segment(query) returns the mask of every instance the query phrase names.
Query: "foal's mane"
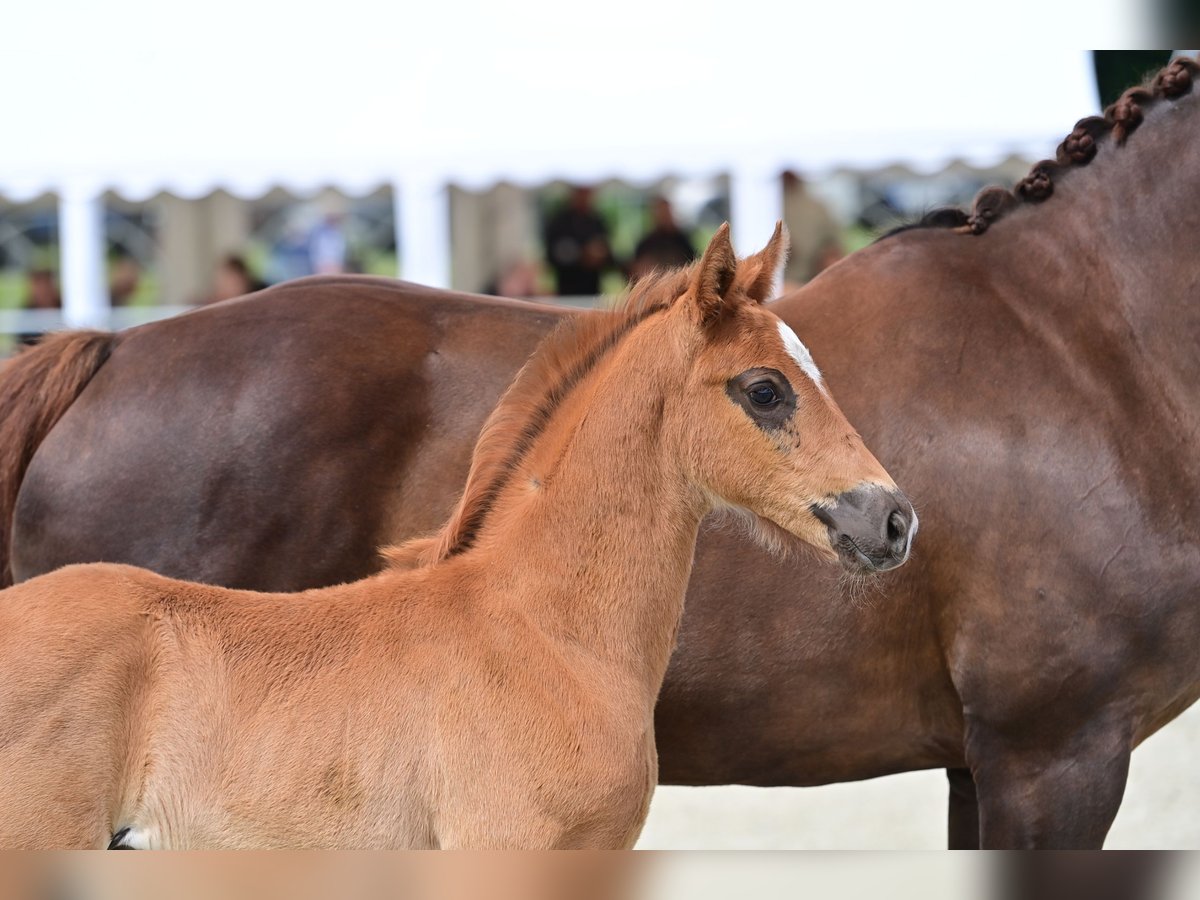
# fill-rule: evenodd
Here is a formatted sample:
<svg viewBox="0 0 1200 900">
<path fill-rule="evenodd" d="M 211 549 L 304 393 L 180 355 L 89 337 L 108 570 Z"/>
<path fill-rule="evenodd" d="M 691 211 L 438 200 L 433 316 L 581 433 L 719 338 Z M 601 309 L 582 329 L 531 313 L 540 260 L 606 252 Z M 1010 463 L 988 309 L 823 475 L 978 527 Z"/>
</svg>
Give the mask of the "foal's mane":
<svg viewBox="0 0 1200 900">
<path fill-rule="evenodd" d="M 1087 165 L 1095 156 L 1100 142 L 1109 135 L 1119 146 L 1140 125 L 1148 108 L 1162 100 L 1174 100 L 1190 92 L 1196 75 L 1200 72 L 1200 61 L 1182 56 L 1173 61 L 1142 85 L 1128 89 L 1100 115 L 1082 119 L 1058 147 L 1055 159 L 1039 161 L 1011 191 L 997 186 L 984 188 L 975 198 L 970 211 L 954 208 L 939 208 L 928 213 L 915 223 L 901 226 L 888 232 L 881 239 L 915 228 L 953 228 L 962 234 L 981 235 L 995 221 L 1025 203 L 1040 203 L 1052 195 L 1056 180 L 1072 168 Z"/>
<path fill-rule="evenodd" d="M 473 454 L 472 462 L 465 489 L 448 522 L 434 535 L 412 540 L 380 550 L 390 568 L 404 568 L 429 565 L 467 551 L 474 543 L 493 506 L 519 464 L 526 457 L 568 395 L 637 324 L 665 309 L 686 290 L 690 269 L 650 274 L 635 285 L 627 299 L 617 309 L 588 313 L 563 322 L 535 349 L 484 425 Z"/>
</svg>

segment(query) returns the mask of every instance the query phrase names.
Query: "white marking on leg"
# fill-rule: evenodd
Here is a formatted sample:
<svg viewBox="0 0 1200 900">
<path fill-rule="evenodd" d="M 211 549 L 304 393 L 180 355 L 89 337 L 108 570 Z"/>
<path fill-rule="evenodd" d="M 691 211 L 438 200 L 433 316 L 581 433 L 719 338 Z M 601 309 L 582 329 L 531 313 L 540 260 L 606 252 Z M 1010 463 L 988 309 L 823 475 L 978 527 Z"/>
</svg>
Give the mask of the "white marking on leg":
<svg viewBox="0 0 1200 900">
<path fill-rule="evenodd" d="M 796 362 L 800 368 L 816 385 L 823 393 L 827 393 L 822 376 L 809 351 L 792 329 L 784 321 L 778 320 L 778 327 L 785 349 Z"/>
</svg>

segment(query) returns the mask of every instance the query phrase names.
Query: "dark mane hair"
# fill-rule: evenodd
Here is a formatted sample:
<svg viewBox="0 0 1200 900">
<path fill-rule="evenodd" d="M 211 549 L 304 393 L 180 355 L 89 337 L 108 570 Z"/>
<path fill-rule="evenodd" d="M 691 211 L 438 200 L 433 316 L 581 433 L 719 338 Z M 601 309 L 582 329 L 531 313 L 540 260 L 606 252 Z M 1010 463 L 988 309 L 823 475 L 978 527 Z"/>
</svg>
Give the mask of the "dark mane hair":
<svg viewBox="0 0 1200 900">
<path fill-rule="evenodd" d="M 615 310 L 593 312 L 564 322 L 541 342 L 489 417 L 476 444 L 464 492 L 446 525 L 432 536 L 415 539 L 381 550 L 390 567 L 401 568 L 430 564 L 460 554 L 470 548 L 503 489 L 569 394 L 632 329 L 653 315 L 666 310 L 674 299 L 686 291 L 690 268 L 647 275 L 635 285 L 626 301 Z"/>
<path fill-rule="evenodd" d="M 884 234 L 880 240 L 917 228 L 952 228 L 963 234 L 982 235 L 992 223 L 1020 205 L 1027 203 L 1040 203 L 1052 195 L 1057 178 L 1072 168 L 1086 165 L 1095 157 L 1100 141 L 1109 135 L 1119 145 L 1142 123 L 1147 108 L 1161 100 L 1173 100 L 1190 92 L 1196 75 L 1200 72 L 1200 61 L 1182 56 L 1173 61 L 1142 85 L 1126 90 L 1117 101 L 1105 109 L 1102 115 L 1083 118 L 1058 147 L 1055 159 L 1039 161 L 1011 191 L 997 186 L 984 188 L 975 198 L 970 211 L 953 208 L 938 208 L 927 213 L 916 222 L 899 226 Z"/>
</svg>

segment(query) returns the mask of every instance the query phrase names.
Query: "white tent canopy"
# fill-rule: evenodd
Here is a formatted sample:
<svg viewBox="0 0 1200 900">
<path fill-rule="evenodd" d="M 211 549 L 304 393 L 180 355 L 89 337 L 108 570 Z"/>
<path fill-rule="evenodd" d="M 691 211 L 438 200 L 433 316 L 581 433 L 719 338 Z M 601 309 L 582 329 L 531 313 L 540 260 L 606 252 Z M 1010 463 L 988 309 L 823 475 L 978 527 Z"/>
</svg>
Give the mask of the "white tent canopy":
<svg viewBox="0 0 1200 900">
<path fill-rule="evenodd" d="M 735 236 L 743 248 L 763 241 L 779 212 L 776 174 L 785 167 L 812 173 L 841 167 L 876 168 L 895 163 L 930 171 L 955 160 L 986 166 L 1012 155 L 1047 155 L 1077 119 L 1096 109 L 1088 54 L 1049 49 L 1014 38 L 1022 16 L 1037 16 L 1038 33 L 1061 33 L 1070 14 L 1055 5 L 1016 0 L 1000 22 L 981 23 L 982 50 L 973 52 L 910 4 L 856 21 L 850 8 L 817 10 L 771 2 L 664 4 L 619 0 L 589 7 L 543 0 L 521 6 L 480 2 L 411 4 L 348 0 L 316 7 L 293 3 L 210 0 L 203 5 L 169 4 L 157 0 L 63 3 L 48 1 L 6 11 L 6 48 L 0 58 L 7 136 L 0 144 L 0 194 L 16 200 L 52 191 L 60 195 L 63 281 L 70 324 L 91 324 L 103 319 L 101 196 L 108 189 L 135 200 L 163 191 L 192 198 L 220 188 L 250 198 L 277 186 L 303 193 L 330 186 L 357 194 L 383 184 L 395 185 L 405 278 L 443 285 L 448 276 L 447 184 L 482 188 L 503 181 L 537 185 L 553 179 L 651 181 L 666 175 L 731 175 Z M 849 36 L 893 48 L 885 52 L 832 48 Z M 1096 38 L 1113 36 L 1112 15 Z"/>
</svg>

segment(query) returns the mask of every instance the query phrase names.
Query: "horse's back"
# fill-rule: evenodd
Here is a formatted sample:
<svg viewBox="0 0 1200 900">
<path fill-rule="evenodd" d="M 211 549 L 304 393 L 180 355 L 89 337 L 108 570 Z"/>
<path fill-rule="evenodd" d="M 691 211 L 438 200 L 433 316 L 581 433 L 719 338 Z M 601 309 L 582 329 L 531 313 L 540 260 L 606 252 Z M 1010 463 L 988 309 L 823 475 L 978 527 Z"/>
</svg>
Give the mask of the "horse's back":
<svg viewBox="0 0 1200 900">
<path fill-rule="evenodd" d="M 512 373 L 560 315 L 555 309 L 438 291 L 383 279 L 340 277 L 305 279 L 124 333 L 98 375 L 48 435 L 29 466 L 16 507 L 12 558 L 18 581 L 72 562 L 98 560 L 129 562 L 171 575 L 230 586 L 290 590 L 353 580 L 379 568 L 375 548 L 390 540 L 403 509 L 407 534 L 436 528 L 448 506 L 468 460 L 471 439 Z M 415 449 L 432 436 L 440 448 L 435 458 L 415 459 Z"/>
</svg>

